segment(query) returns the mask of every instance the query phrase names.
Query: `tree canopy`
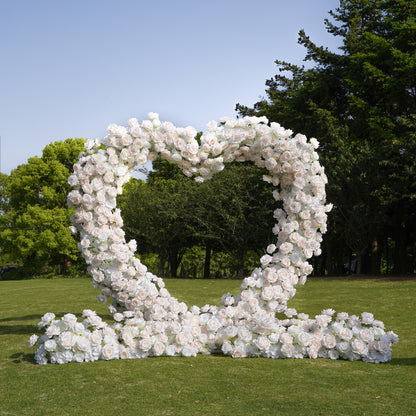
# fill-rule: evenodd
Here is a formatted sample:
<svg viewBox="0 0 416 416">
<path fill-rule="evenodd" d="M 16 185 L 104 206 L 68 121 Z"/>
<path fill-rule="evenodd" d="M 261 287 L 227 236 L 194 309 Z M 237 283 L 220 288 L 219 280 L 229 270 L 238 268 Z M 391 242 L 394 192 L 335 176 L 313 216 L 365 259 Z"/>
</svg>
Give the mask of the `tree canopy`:
<svg viewBox="0 0 416 416">
<path fill-rule="evenodd" d="M 148 182 L 133 179 L 125 186 L 123 194 L 119 198 L 125 226 L 128 237 L 136 239 L 139 253 L 156 252 L 162 260 L 158 272 L 166 276 L 177 276 L 179 267 L 185 252 L 195 246 L 201 246 L 205 252 L 204 277 L 210 277 L 211 251 L 230 253 L 236 260 L 234 267 L 234 275 L 242 275 L 246 272 L 245 263 L 247 253 L 251 250 L 262 251 L 270 241 L 272 234 L 274 200 L 269 185 L 261 180 L 263 172 L 251 164 L 235 163 L 215 175 L 211 181 L 198 183 L 187 177 L 176 167 L 163 160 L 158 160 L 154 165 L 155 170 L 149 174 Z M 168 260 L 168 268 L 163 264 L 163 259 Z"/>
<path fill-rule="evenodd" d="M 416 184 L 415 180 L 416 148 L 416 2 L 407 0 L 341 0 L 338 8 L 329 12 L 330 18 L 324 20 L 329 33 L 342 39 L 342 45 L 336 53 L 316 44 L 301 29 L 298 42 L 306 48 L 305 60 L 312 62 L 312 67 L 306 68 L 277 60 L 278 74 L 266 82 L 266 98 L 255 104 L 252 108 L 238 104 L 237 109 L 241 115 L 265 115 L 272 121 L 277 121 L 289 128 L 320 139 L 320 157 L 329 177 L 328 198 L 336 207 L 332 215 L 332 226 L 326 238 L 326 272 L 340 272 L 348 258 L 357 258 L 360 272 L 378 274 L 383 260 L 385 269 L 399 273 L 413 272 L 415 268 L 415 240 Z"/>
<path fill-rule="evenodd" d="M 24 273 L 31 274 L 40 274 L 47 271 L 54 271 L 60 273 L 66 270 L 68 266 L 79 259 L 77 244 L 73 238 L 69 229 L 72 210 L 68 209 L 66 203 L 66 198 L 69 188 L 67 181 L 80 152 L 84 149 L 84 139 L 68 139 L 63 142 L 59 141 L 46 146 L 41 157 L 31 157 L 27 163 L 19 166 L 5 179 L 5 186 L 1 187 L 5 197 L 1 197 L 2 203 L 1 229 L 0 234 L 2 252 L 8 254 L 12 260 L 24 266 Z"/>
</svg>

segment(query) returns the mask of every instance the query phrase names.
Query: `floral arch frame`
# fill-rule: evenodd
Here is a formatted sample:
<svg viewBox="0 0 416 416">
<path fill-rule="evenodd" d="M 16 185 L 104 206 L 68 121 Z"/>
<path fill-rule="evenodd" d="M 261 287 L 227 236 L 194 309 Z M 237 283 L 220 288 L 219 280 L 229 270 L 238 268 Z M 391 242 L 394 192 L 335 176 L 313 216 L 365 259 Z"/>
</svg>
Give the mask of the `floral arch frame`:
<svg viewBox="0 0 416 416">
<path fill-rule="evenodd" d="M 100 290 L 98 300 L 102 302 L 113 299 L 109 309 L 116 323 L 109 326 L 92 310 L 84 310 L 82 323 L 69 313 L 58 320 L 53 313 L 45 314 L 38 326 L 46 331 L 43 336 L 32 335 L 28 345 L 39 345 L 34 357 L 39 364 L 76 362 L 157 356 L 193 356 L 218 352 L 234 357 L 305 358 L 322 358 L 360 360 L 377 363 L 391 359 L 391 346 L 399 340 L 392 330 L 386 333 L 383 322 L 374 319 L 372 313 L 364 312 L 360 317 L 328 308 L 314 318 L 287 307 L 287 302 L 296 294 L 296 284 L 304 284 L 312 269 L 308 259 L 321 253 L 320 246 L 331 206 L 325 204 L 325 186 L 327 179 L 316 152 L 318 141 L 290 131 L 264 117 L 222 118 L 219 123 L 212 121 L 198 143 L 194 127 L 178 128 L 169 122 L 161 122 L 157 113 L 149 113 L 149 119 L 139 123 L 135 118 L 128 120 L 128 128 L 111 123 L 105 140 L 88 140 L 68 182 L 74 188 L 68 195 L 68 204 L 75 207 L 72 231 L 79 234 L 79 248 L 88 265 L 94 287 Z M 267 254 L 261 257 L 259 266 L 243 281 L 238 295 L 224 294 L 220 306 L 189 307 L 170 295 L 161 278 L 151 274 L 135 255 L 136 241 L 126 242 L 122 228 L 123 222 L 116 201 L 136 165 L 154 160 L 159 156 L 178 165 L 187 176 L 193 176 L 198 181 L 208 180 L 227 163 L 235 161 L 251 161 L 269 172 L 262 179 L 274 185 L 273 197 L 284 205 L 274 211 L 276 242 L 266 247 Z M 276 313 L 285 314 L 285 319 L 279 319 Z"/>
</svg>

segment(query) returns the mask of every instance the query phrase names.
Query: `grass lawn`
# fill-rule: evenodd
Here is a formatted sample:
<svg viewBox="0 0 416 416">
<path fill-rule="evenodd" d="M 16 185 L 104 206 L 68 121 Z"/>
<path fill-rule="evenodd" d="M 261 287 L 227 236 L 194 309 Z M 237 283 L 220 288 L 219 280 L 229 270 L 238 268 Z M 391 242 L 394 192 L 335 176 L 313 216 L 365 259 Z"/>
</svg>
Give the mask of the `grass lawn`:
<svg viewBox="0 0 416 416">
<path fill-rule="evenodd" d="M 96 301 L 96 294 L 89 279 L 67 279 L 12 281 L 0 281 L 0 415 L 82 415 L 145 415 L 337 415 L 416 415 L 416 280 L 360 279 L 318 279 L 314 278 L 298 289 L 297 295 L 288 305 L 312 316 L 329 307 L 350 313 L 371 312 L 400 336 L 400 343 L 393 346 L 393 360 L 384 364 L 368 364 L 361 362 L 333 361 L 325 359 L 284 359 L 276 360 L 260 358 L 236 359 L 220 356 L 199 356 L 195 358 L 168 357 L 89 363 L 39 366 L 33 362 L 34 349 L 27 348 L 27 340 L 32 333 L 38 333 L 36 325 L 42 315 L 50 310 L 59 316 L 68 312 L 79 314 L 86 308 L 94 309 L 109 321 L 110 317 L 105 307 Z M 182 301 L 201 306 L 207 303 L 219 304 L 220 295 L 227 292 L 237 293 L 241 281 L 227 280 L 176 280 L 166 280 L 167 288 Z"/>
</svg>

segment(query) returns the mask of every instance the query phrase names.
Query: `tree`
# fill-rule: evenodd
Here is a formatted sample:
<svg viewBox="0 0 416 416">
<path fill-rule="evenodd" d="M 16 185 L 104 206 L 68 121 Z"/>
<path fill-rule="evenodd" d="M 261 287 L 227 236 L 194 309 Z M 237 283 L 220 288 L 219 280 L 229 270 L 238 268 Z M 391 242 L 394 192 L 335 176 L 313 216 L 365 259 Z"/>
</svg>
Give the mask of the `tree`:
<svg viewBox="0 0 416 416">
<path fill-rule="evenodd" d="M 249 250 L 263 251 L 272 239 L 273 211 L 275 203 L 270 185 L 262 181 L 263 171 L 250 163 L 234 163 L 228 166 L 221 172 L 216 174 L 213 179 L 200 184 L 184 176 L 179 168 L 163 160 L 158 160 L 154 165 L 154 171 L 149 174 L 148 183 L 134 179 L 125 185 L 124 192 L 119 199 L 122 210 L 127 237 L 136 239 L 140 253 L 156 252 L 161 260 L 168 259 L 169 270 L 164 269 L 162 260 L 159 272 L 167 276 L 177 276 L 182 257 L 186 250 L 194 246 L 203 247 L 205 251 L 204 268 L 204 278 L 210 277 L 211 253 L 216 252 L 232 253 L 235 259 L 235 275 L 243 275 L 245 257 Z"/>
<path fill-rule="evenodd" d="M 249 162 L 245 163 L 236 162 L 229 165 L 222 171 L 216 174 L 211 181 L 205 182 L 199 186 L 198 192 L 194 194 L 192 217 L 194 224 L 194 233 L 206 246 L 208 259 L 211 249 L 232 253 L 236 260 L 236 276 L 243 277 L 247 272 L 244 267 L 246 255 L 249 250 L 253 250 L 262 253 L 273 237 L 272 228 L 274 224 L 273 213 L 276 203 L 272 196 L 273 186 L 262 181 L 262 175 L 266 173 Z M 209 270 L 207 262 L 205 266 Z"/>
<path fill-rule="evenodd" d="M 123 215 L 124 229 L 127 234 L 127 238 L 136 240 L 138 244 L 138 251 L 142 253 L 154 252 L 159 255 L 160 262 L 159 273 L 167 277 L 177 277 L 179 265 L 186 248 L 193 245 L 193 236 L 187 223 L 190 208 L 189 204 L 194 183 L 183 175 L 176 178 L 167 179 L 161 178 L 155 178 L 147 183 L 143 181 L 134 179 L 130 180 L 124 187 L 123 195 L 119 196 L 119 201 Z M 165 258 L 168 262 L 168 268 L 165 267 Z"/>
<path fill-rule="evenodd" d="M 68 209 L 66 205 L 66 197 L 70 188 L 67 182 L 69 176 L 72 172 L 72 168 L 84 146 L 84 139 L 68 139 L 64 142 L 55 142 L 45 147 L 41 157 L 31 157 L 26 164 L 22 164 L 12 171 L 6 185 L 8 203 L 4 214 L 1 218 L 1 233 L 2 249 L 10 255 L 15 261 L 25 265 L 24 272 L 28 274 L 37 274 L 51 270 L 61 273 L 66 272 L 70 263 L 79 259 L 77 245 L 69 230 L 70 218 L 73 210 Z"/>
<path fill-rule="evenodd" d="M 240 114 L 266 115 L 271 121 L 277 121 L 298 132 L 318 137 L 321 143 L 320 155 L 329 177 L 328 199 L 336 205 L 331 220 L 333 227 L 325 238 L 327 272 L 331 271 L 331 264 L 343 264 L 342 257 L 356 253 L 362 272 L 377 274 L 380 270 L 382 251 L 387 259 L 388 237 L 394 242 L 394 270 L 398 273 L 413 272 L 415 265 L 414 247 L 416 186 L 415 182 L 416 154 L 416 2 L 407 0 L 341 0 L 338 9 L 328 12 L 333 20 L 325 19 L 327 31 L 343 40 L 338 54 L 313 43 L 303 30 L 299 31 L 299 41 L 306 49 L 306 59 L 315 65 L 308 69 L 277 60 L 279 74 L 267 81 L 267 98 L 255 104 L 253 108 L 237 105 Z M 344 248 L 334 256 L 333 243 L 343 239 Z"/>
</svg>

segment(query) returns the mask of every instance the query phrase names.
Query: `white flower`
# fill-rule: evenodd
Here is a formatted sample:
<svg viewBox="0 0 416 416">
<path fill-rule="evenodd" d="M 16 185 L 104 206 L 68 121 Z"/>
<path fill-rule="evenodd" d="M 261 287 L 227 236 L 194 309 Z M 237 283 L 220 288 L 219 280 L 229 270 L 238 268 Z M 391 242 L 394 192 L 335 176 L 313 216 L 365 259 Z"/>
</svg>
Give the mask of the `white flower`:
<svg viewBox="0 0 416 416">
<path fill-rule="evenodd" d="M 66 314 L 62 317 L 62 321 L 70 328 L 74 328 L 76 321 L 77 323 L 77 317 L 73 314 L 70 313 Z"/>
<path fill-rule="evenodd" d="M 341 341 L 336 344 L 336 346 L 337 350 L 341 353 L 343 354 L 347 354 L 351 349 L 349 342 L 345 341 Z"/>
<path fill-rule="evenodd" d="M 361 355 L 365 355 L 367 352 L 367 348 L 366 343 L 365 343 L 361 340 L 357 338 L 354 338 L 351 344 L 352 351 L 356 353 Z"/>
<path fill-rule="evenodd" d="M 352 331 L 348 328 L 344 327 L 345 328 L 342 328 L 339 334 L 339 337 L 344 340 L 347 341 L 351 340 L 353 335 Z"/>
<path fill-rule="evenodd" d="M 115 345 L 111 344 L 105 344 L 101 351 L 101 354 L 104 360 L 108 360 L 117 359 L 118 357 L 118 351 Z"/>
<path fill-rule="evenodd" d="M 273 283 L 278 279 L 278 276 L 275 270 L 270 268 L 266 268 L 263 273 L 264 277 L 268 282 Z"/>
<path fill-rule="evenodd" d="M 348 313 L 344 312 L 340 312 L 339 314 L 338 312 L 336 319 L 339 321 L 347 320 L 349 317 Z"/>
<path fill-rule="evenodd" d="M 283 343 L 281 347 L 281 352 L 283 357 L 287 358 L 291 358 L 292 357 L 294 352 L 294 348 L 293 344 L 285 343 Z"/>
<path fill-rule="evenodd" d="M 49 339 L 45 341 L 44 346 L 45 350 L 49 352 L 54 351 L 57 347 L 56 341 L 53 339 Z"/>
<path fill-rule="evenodd" d="M 244 326 L 240 326 L 237 330 L 238 336 L 242 341 L 247 342 L 251 341 L 252 337 L 252 333 L 248 328 Z"/>
<path fill-rule="evenodd" d="M 388 330 L 387 335 L 392 343 L 398 343 L 399 339 L 398 335 L 396 334 L 392 331 L 389 331 Z"/>
<path fill-rule="evenodd" d="M 29 347 L 33 347 L 37 342 L 39 338 L 36 334 L 34 334 L 29 338 L 28 345 Z"/>
<path fill-rule="evenodd" d="M 259 336 L 255 341 L 257 346 L 260 350 L 268 350 L 271 345 L 270 341 L 267 337 L 263 336 Z"/>
<path fill-rule="evenodd" d="M 301 332 L 297 335 L 296 340 L 296 341 L 300 346 L 305 347 L 309 346 L 312 340 L 312 335 L 306 332 Z"/>
<path fill-rule="evenodd" d="M 153 353 L 155 356 L 159 356 L 163 354 L 165 349 L 165 345 L 161 342 L 160 341 L 156 341 L 153 346 Z"/>
<path fill-rule="evenodd" d="M 188 357 L 195 356 L 197 352 L 189 345 L 185 345 L 182 350 L 182 355 L 186 357 Z"/>
<path fill-rule="evenodd" d="M 361 329 L 359 333 L 359 337 L 362 338 L 360 339 L 367 343 L 374 341 L 374 334 L 370 329 L 366 328 L 362 329 Z"/>
<path fill-rule="evenodd" d="M 364 324 L 371 325 L 373 323 L 374 319 L 374 315 L 372 313 L 364 312 L 363 312 L 361 316 L 362 316 L 362 323 Z"/>
<path fill-rule="evenodd" d="M 290 334 L 286 332 L 281 334 L 280 339 L 283 344 L 292 344 L 293 342 L 293 338 Z"/>
<path fill-rule="evenodd" d="M 268 265 L 272 260 L 272 257 L 270 255 L 266 254 L 267 255 L 262 256 L 260 260 L 262 266 L 264 267 Z"/>
<path fill-rule="evenodd" d="M 209 331 L 216 331 L 221 327 L 221 323 L 217 319 L 213 317 L 214 318 L 209 319 L 209 320 L 206 325 L 206 326 Z"/>
<path fill-rule="evenodd" d="M 286 308 L 285 315 L 290 318 L 296 315 L 297 313 L 296 309 L 294 308 L 288 308 L 287 310 Z"/>
<path fill-rule="evenodd" d="M 325 347 L 330 349 L 335 347 L 336 345 L 336 337 L 331 334 L 325 334 L 322 339 L 322 342 Z"/>
<path fill-rule="evenodd" d="M 284 254 L 287 254 L 292 251 L 293 247 L 293 244 L 289 243 L 290 242 L 286 242 L 282 244 L 281 245 L 279 248 L 280 252 Z"/>
<path fill-rule="evenodd" d="M 96 330 L 97 331 L 93 331 L 89 336 L 91 338 L 89 338 L 92 345 L 100 345 L 102 341 L 102 336 L 100 332 Z"/>
<path fill-rule="evenodd" d="M 330 349 L 329 351 L 328 349 L 328 358 L 332 359 L 333 360 L 339 359 L 339 355 L 338 351 L 334 349 Z"/>
<path fill-rule="evenodd" d="M 317 323 L 323 328 L 327 327 L 329 323 L 330 323 L 332 319 L 330 315 L 324 314 L 322 315 L 317 315 L 315 319 L 316 319 Z"/>
<path fill-rule="evenodd" d="M 42 316 L 41 320 L 38 324 L 38 328 L 40 329 L 47 325 L 54 319 L 55 319 L 55 314 L 49 312 Z"/>
<path fill-rule="evenodd" d="M 89 339 L 85 336 L 81 336 L 76 338 L 76 345 L 79 351 L 85 352 L 89 350 L 91 346 L 90 343 Z"/>
<path fill-rule="evenodd" d="M 54 322 L 46 329 L 45 334 L 51 337 L 57 335 L 59 335 L 61 331 L 61 329 L 58 323 Z"/>
<path fill-rule="evenodd" d="M 70 331 L 66 331 L 62 333 L 61 333 L 59 337 L 59 344 L 65 349 L 70 349 L 74 346 L 75 342 L 75 338 L 74 334 Z"/>
<path fill-rule="evenodd" d="M 312 139 L 311 137 L 310 142 L 315 149 L 317 149 L 319 147 L 319 143 L 317 139 L 313 138 Z"/>
<path fill-rule="evenodd" d="M 262 293 L 261 295 L 264 300 L 268 301 L 273 299 L 274 295 L 274 290 L 272 286 L 268 286 L 263 288 Z"/>
</svg>

